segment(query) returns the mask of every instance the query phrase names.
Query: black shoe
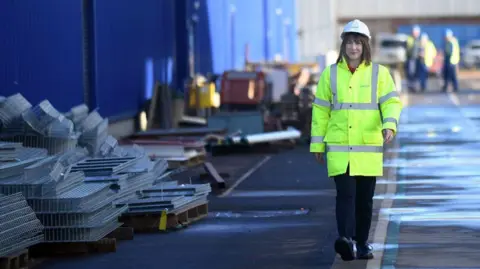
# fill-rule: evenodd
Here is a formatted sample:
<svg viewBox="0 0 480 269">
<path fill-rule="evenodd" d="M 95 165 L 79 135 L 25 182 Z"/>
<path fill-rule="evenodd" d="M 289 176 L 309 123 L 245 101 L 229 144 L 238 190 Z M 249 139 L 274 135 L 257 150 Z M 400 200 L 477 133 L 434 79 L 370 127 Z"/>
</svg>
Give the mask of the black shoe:
<svg viewBox="0 0 480 269">
<path fill-rule="evenodd" d="M 370 245 L 365 243 L 366 244 L 358 244 L 356 245 L 357 253 L 357 259 L 365 260 L 369 260 L 374 258 L 373 253 L 373 249 Z"/>
<path fill-rule="evenodd" d="M 342 260 L 347 261 L 351 261 L 355 259 L 353 245 L 352 241 L 344 237 L 337 239 L 335 243 L 335 251 L 341 256 Z"/>
</svg>

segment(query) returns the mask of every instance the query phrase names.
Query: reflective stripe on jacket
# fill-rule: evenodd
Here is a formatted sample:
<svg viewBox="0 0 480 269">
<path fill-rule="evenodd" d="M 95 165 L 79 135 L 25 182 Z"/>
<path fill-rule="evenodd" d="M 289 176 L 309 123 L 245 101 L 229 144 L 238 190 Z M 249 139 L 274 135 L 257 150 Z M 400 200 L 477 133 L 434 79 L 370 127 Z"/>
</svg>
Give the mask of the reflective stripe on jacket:
<svg viewBox="0 0 480 269">
<path fill-rule="evenodd" d="M 312 111 L 311 143 L 310 152 L 327 152 L 327 159 L 328 173 L 330 177 L 345 173 L 348 165 L 350 165 L 350 174 L 364 176 L 383 176 L 383 140 L 382 129 L 392 129 L 396 134 L 397 126 L 402 108 L 401 102 L 393 80 L 387 68 L 377 64 L 366 65 L 362 63 L 353 74 L 349 70 L 344 60 L 339 63 L 329 66 L 322 73 L 318 85 Z"/>
</svg>

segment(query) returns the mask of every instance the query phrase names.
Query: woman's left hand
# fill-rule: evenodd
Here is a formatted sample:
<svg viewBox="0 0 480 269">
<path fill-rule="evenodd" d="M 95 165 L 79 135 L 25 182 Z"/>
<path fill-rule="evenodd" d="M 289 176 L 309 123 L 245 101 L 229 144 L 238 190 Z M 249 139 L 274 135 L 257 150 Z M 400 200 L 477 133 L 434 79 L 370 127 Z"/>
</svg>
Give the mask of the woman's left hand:
<svg viewBox="0 0 480 269">
<path fill-rule="evenodd" d="M 393 130 L 389 129 L 385 129 L 384 131 L 383 129 L 384 143 L 389 143 L 393 140 L 394 136 L 394 134 Z"/>
</svg>

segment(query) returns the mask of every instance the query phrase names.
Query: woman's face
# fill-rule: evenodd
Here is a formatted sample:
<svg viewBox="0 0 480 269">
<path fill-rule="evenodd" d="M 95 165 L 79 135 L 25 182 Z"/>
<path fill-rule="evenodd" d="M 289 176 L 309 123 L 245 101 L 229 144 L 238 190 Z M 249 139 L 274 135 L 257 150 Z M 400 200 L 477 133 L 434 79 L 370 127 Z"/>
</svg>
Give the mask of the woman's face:
<svg viewBox="0 0 480 269">
<path fill-rule="evenodd" d="M 348 37 L 347 41 L 346 39 L 345 50 L 347 55 L 350 60 L 357 60 L 361 59 L 361 56 L 363 51 L 363 47 L 361 42 L 360 39 L 353 37 Z"/>
</svg>

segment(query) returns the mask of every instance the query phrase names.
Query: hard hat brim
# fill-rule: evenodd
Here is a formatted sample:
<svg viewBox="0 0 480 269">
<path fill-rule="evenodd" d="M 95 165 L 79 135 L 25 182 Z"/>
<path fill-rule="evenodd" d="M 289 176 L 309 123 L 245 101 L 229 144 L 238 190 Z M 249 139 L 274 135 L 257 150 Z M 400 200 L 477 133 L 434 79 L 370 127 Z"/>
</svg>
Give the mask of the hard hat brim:
<svg viewBox="0 0 480 269">
<path fill-rule="evenodd" d="M 345 35 L 350 34 L 355 34 L 363 36 L 369 38 L 367 39 L 371 39 L 371 37 L 370 36 L 363 33 L 362 33 L 355 31 L 349 31 L 347 32 L 342 32 L 341 37 L 342 41 L 344 39 Z"/>
</svg>

